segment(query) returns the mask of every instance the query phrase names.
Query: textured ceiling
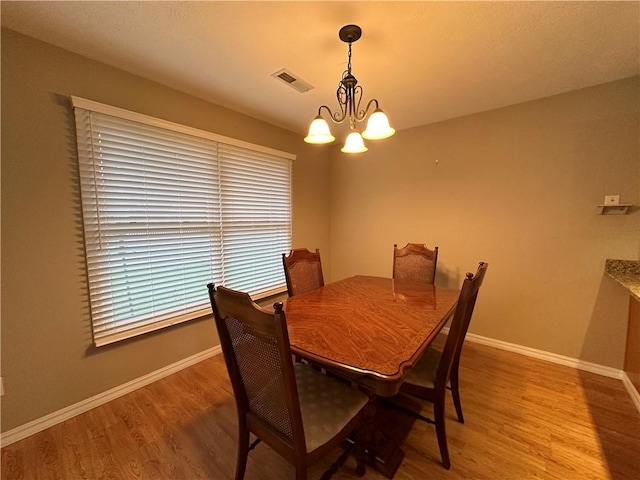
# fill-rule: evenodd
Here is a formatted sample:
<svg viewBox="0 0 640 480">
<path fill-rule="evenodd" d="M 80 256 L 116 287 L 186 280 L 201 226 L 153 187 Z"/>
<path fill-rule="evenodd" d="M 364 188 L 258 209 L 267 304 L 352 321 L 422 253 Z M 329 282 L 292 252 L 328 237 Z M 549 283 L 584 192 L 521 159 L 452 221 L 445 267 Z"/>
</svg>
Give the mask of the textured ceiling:
<svg viewBox="0 0 640 480">
<path fill-rule="evenodd" d="M 376 97 L 396 129 L 404 129 L 603 83 L 640 74 L 640 2 L 338 2 L 63 2 L 1 2 L 2 26 L 302 134 L 322 103 L 336 107 L 335 91 L 347 61 L 347 46 L 337 38 L 341 26 L 354 22 L 363 29 L 362 39 L 353 44 L 352 69 L 364 89 L 364 101 Z M 316 88 L 301 94 L 270 76 L 284 67 Z"/>
</svg>

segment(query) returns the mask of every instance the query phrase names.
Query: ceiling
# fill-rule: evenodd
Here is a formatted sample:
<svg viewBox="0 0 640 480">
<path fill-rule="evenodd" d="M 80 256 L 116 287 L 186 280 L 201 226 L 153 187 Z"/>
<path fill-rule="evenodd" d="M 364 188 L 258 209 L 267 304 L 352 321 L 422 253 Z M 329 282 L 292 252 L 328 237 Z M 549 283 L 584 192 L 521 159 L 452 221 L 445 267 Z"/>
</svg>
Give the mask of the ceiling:
<svg viewBox="0 0 640 480">
<path fill-rule="evenodd" d="M 353 44 L 352 71 L 364 89 L 364 102 L 376 97 L 395 129 L 405 129 L 638 75 L 640 54 L 640 2 L 366 2 L 269 2 L 220 1 L 198 2 L 65 2 L 1 2 L 2 26 L 146 78 L 302 134 L 322 103 L 336 110 L 335 92 L 347 61 L 347 45 L 337 37 L 341 26 L 352 23 L 362 27 L 362 38 Z M 270 76 L 284 67 L 316 88 L 302 94 Z"/>
</svg>

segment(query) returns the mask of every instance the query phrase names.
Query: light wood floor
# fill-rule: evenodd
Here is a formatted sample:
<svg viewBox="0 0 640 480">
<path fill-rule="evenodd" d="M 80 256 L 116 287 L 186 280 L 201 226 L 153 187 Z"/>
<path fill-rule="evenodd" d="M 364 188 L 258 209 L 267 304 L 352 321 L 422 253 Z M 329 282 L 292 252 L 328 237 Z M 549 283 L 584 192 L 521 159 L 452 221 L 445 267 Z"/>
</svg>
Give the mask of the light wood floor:
<svg viewBox="0 0 640 480">
<path fill-rule="evenodd" d="M 459 424 L 449 402 L 447 429 L 452 466 L 448 472 L 441 467 L 433 426 L 401 416 L 388 418 L 403 438 L 405 458 L 396 475 L 395 479 L 640 479 L 640 416 L 620 381 L 467 342 L 464 348 L 461 367 L 461 387 L 465 424 Z M 235 467 L 236 435 L 235 408 L 223 359 L 217 356 L 2 449 L 1 479 L 232 479 Z M 249 456 L 246 478 L 264 480 L 293 478 L 293 469 L 266 445 L 260 444 Z M 354 461 L 351 457 L 333 478 L 339 479 L 356 478 Z M 318 478 L 340 452 L 309 470 L 309 479 Z M 381 475 L 368 467 L 365 479 L 383 479 Z M 422 413 L 431 415 L 431 406 L 426 405 Z"/>
</svg>

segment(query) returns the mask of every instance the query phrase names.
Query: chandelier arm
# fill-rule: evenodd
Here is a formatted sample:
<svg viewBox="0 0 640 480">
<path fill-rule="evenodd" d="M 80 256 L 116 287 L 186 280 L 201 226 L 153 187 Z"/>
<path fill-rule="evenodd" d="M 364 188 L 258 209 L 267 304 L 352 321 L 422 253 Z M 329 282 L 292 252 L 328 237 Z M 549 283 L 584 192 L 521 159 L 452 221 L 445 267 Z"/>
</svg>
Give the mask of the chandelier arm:
<svg viewBox="0 0 640 480">
<path fill-rule="evenodd" d="M 333 113 L 329 107 L 325 105 L 321 105 L 318 111 L 318 115 L 321 115 L 321 112 L 324 108 L 328 114 L 332 122 L 338 124 L 342 122 L 346 116 L 344 111 Z"/>
<path fill-rule="evenodd" d="M 348 112 L 349 101 L 350 91 L 347 85 L 345 85 L 344 81 L 341 81 L 338 86 L 336 93 L 336 97 L 338 104 L 340 108 L 340 113 L 335 112 L 333 119 L 336 123 L 340 123 L 345 120 Z"/>
<path fill-rule="evenodd" d="M 377 99 L 371 99 L 364 110 L 359 110 L 357 115 L 356 116 L 356 120 L 358 121 L 362 121 L 365 119 L 369 112 L 371 108 L 372 104 L 375 104 L 375 109 L 378 109 L 379 107 Z M 358 102 L 358 109 L 359 107 L 359 103 L 361 102 Z"/>
<path fill-rule="evenodd" d="M 360 105 L 362 100 L 363 94 L 363 90 L 362 86 L 358 85 L 353 90 L 353 102 L 352 100 L 353 106 L 353 120 L 359 122 L 363 121 L 366 116 L 366 113 L 369 107 L 368 105 L 366 110 L 360 110 Z"/>
<path fill-rule="evenodd" d="M 336 96 L 338 104 L 340 107 L 340 111 L 333 113 L 328 106 L 324 105 L 321 106 L 318 111 L 318 115 L 320 115 L 323 108 L 326 110 L 329 115 L 332 122 L 338 124 L 344 121 L 347 115 L 348 95 L 348 91 L 346 87 L 341 82 L 336 92 Z"/>
</svg>

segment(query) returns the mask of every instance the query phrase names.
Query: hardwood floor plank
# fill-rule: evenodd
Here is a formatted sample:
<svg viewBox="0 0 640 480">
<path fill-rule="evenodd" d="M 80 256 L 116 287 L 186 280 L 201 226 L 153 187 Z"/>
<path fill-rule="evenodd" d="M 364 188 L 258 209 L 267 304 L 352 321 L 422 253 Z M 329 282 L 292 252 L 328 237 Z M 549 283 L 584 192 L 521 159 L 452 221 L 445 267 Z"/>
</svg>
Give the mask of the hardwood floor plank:
<svg viewBox="0 0 640 480">
<path fill-rule="evenodd" d="M 446 406 L 447 434 L 452 465 L 449 471 L 442 468 L 434 427 L 396 412 L 384 411 L 385 421 L 401 441 L 405 456 L 395 478 L 401 480 L 422 478 L 439 479 L 543 479 L 547 480 L 588 479 L 640 479 L 640 416 L 621 381 L 468 342 L 463 349 L 460 371 L 461 392 L 466 424 L 458 424 L 450 398 Z M 233 479 L 235 471 L 237 432 L 235 405 L 223 358 L 216 356 L 2 449 L 1 480 L 44 479 L 217 479 Z M 294 468 L 263 443 L 249 454 L 246 479 L 274 480 L 294 477 Z M 354 460 L 351 456 L 333 478 L 340 480 L 357 478 Z M 341 452 L 337 449 L 335 454 L 309 469 L 309 478 L 319 478 Z M 432 415 L 431 405 L 409 402 L 427 416 Z M 365 479 L 384 479 L 381 474 L 368 467 Z"/>
</svg>

